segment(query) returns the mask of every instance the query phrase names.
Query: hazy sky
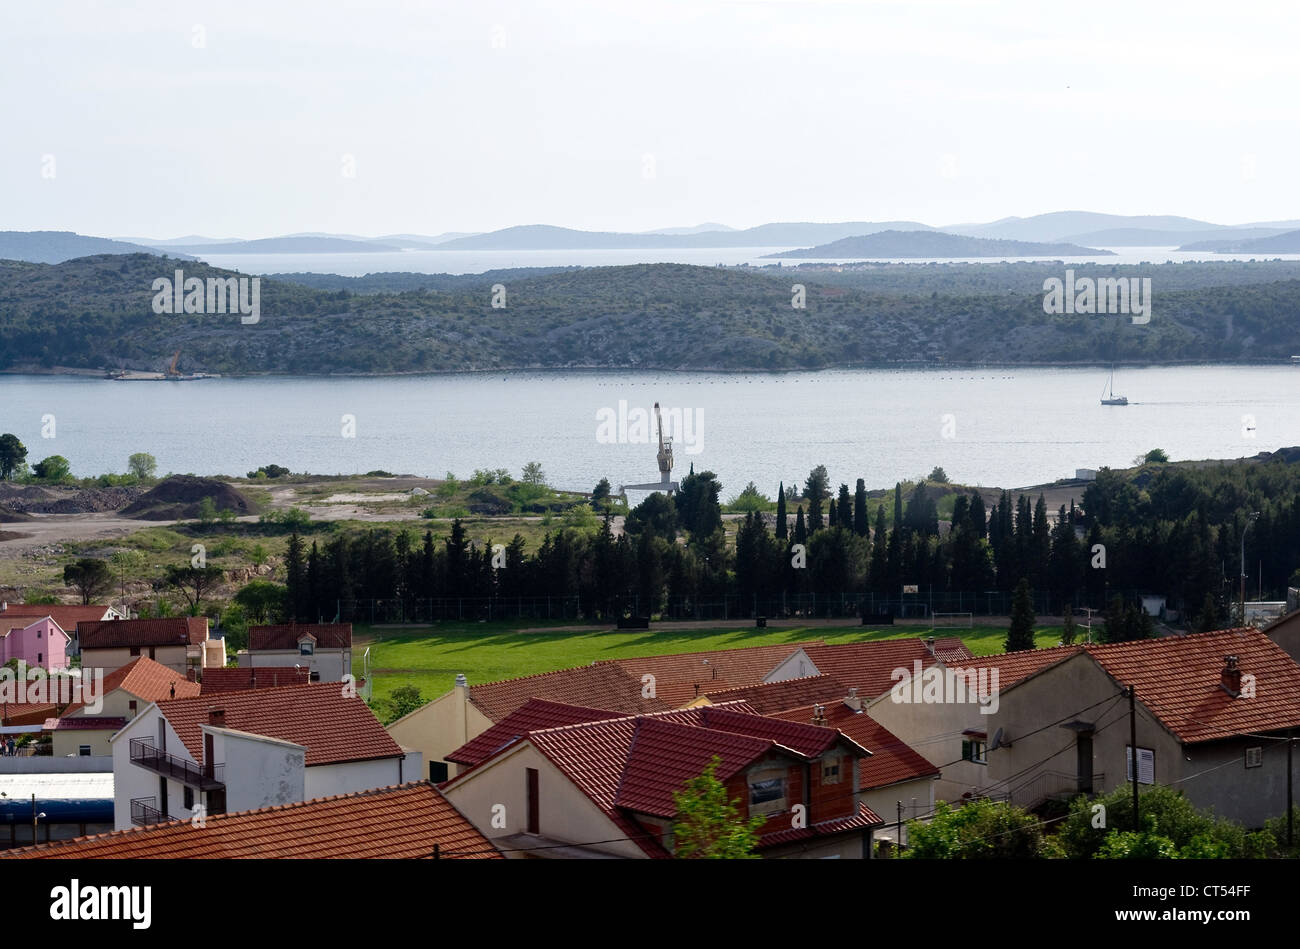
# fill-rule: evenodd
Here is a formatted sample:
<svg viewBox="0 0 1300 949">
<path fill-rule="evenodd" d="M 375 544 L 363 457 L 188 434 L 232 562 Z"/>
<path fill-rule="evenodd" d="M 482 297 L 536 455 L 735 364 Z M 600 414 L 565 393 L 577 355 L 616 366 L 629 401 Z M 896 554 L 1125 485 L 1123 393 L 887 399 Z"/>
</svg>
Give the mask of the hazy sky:
<svg viewBox="0 0 1300 949">
<path fill-rule="evenodd" d="M 260 237 L 297 231 L 438 233 L 542 222 L 589 229 L 634 230 L 717 221 L 741 227 L 774 220 L 917 220 L 937 225 L 1072 208 L 1130 214 L 1175 213 L 1225 223 L 1300 217 L 1293 174 L 1300 136 L 1296 41 L 1300 7 L 1292 3 L 792 2 L 689 0 L 494 2 L 187 0 L 10 3 L 0 13 L 0 229 L 69 229 L 96 235 Z"/>
</svg>

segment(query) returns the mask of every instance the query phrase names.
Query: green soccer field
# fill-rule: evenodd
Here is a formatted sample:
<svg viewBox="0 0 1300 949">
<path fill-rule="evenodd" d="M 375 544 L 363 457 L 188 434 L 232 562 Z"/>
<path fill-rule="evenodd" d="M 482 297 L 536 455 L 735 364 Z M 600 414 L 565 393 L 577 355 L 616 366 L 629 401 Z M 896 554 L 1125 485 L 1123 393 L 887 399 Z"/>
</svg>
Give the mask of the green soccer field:
<svg viewBox="0 0 1300 949">
<path fill-rule="evenodd" d="M 865 628 L 858 626 L 830 627 L 655 629 L 648 631 L 609 631 L 597 627 L 589 631 L 521 632 L 519 622 L 492 623 L 443 623 L 433 627 L 410 628 L 354 627 L 354 668 L 359 676 L 362 668 L 361 654 L 370 647 L 375 701 L 386 700 L 395 687 L 415 685 L 425 702 L 450 690 L 458 673 L 464 673 L 472 685 L 586 664 L 600 660 L 817 640 L 839 643 L 932 635 L 928 628 L 916 626 Z M 975 655 L 1002 653 L 1007 629 L 1000 627 L 977 627 L 969 629 L 938 629 L 933 636 L 958 636 Z M 1045 627 L 1035 631 L 1038 649 L 1057 645 L 1061 627 Z"/>
</svg>

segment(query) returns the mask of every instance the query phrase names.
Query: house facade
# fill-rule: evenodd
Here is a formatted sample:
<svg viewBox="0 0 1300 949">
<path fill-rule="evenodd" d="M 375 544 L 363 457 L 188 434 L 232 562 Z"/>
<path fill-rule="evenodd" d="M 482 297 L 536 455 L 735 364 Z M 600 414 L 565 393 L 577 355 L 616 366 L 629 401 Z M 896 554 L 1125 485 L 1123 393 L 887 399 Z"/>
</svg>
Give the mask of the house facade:
<svg viewBox="0 0 1300 949">
<path fill-rule="evenodd" d="M 82 668 L 102 668 L 106 675 L 139 657 L 147 657 L 184 675 L 210 666 L 221 667 L 225 665 L 225 651 L 223 641 L 210 638 L 207 617 L 177 617 L 173 618 L 80 622 L 76 625 Z"/>
<path fill-rule="evenodd" d="M 0 665 L 16 659 L 28 666 L 50 670 L 67 668 L 69 645 L 73 639 L 49 615 L 31 621 L 23 626 L 12 626 L 0 633 Z M 6 620 L 0 615 L 0 628 L 16 619 Z"/>
<path fill-rule="evenodd" d="M 238 652 L 238 667 L 297 667 L 306 669 L 311 682 L 340 682 L 352 674 L 352 625 L 348 623 L 335 624 L 294 624 L 250 626 L 248 631 L 249 647 Z"/>
<path fill-rule="evenodd" d="M 419 754 L 404 751 L 384 730 L 362 699 L 341 690 L 336 683 L 321 683 L 161 700 L 147 707 L 110 739 L 115 780 L 114 807 L 116 829 L 192 817 L 200 806 L 207 815 L 252 809 L 401 784 L 423 776 Z"/>
<path fill-rule="evenodd" d="M 43 730 L 52 735 L 52 754 L 56 757 L 69 756 L 109 756 L 112 752 L 109 740 L 113 734 L 152 703 L 163 699 L 199 696 L 200 686 L 172 669 L 146 657 L 138 657 L 104 677 L 102 685 L 102 703 L 99 711 L 92 715 L 81 702 L 68 706 L 58 718 L 47 719 Z"/>
</svg>

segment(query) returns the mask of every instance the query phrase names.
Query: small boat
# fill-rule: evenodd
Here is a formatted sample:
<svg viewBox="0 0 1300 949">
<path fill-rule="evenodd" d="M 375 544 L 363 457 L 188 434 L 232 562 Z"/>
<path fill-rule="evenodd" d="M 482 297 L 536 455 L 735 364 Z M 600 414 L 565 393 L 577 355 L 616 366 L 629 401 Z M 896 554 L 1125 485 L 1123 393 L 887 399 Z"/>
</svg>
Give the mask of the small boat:
<svg viewBox="0 0 1300 949">
<path fill-rule="evenodd" d="M 1128 399 L 1124 396 L 1116 396 L 1113 391 L 1113 384 L 1114 368 L 1112 365 L 1108 386 L 1108 390 L 1103 396 L 1101 400 L 1101 405 L 1128 405 Z"/>
</svg>

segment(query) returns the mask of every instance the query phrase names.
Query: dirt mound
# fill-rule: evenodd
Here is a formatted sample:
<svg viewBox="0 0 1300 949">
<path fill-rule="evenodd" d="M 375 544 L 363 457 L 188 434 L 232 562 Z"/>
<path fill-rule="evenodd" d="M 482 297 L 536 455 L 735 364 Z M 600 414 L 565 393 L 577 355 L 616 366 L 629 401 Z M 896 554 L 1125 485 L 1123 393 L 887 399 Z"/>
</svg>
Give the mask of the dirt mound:
<svg viewBox="0 0 1300 949">
<path fill-rule="evenodd" d="M 31 517 L 25 513 L 7 508 L 3 505 L 0 505 L 0 523 L 11 523 L 31 520 Z"/>
<path fill-rule="evenodd" d="M 238 515 L 250 514 L 250 506 L 246 499 L 227 483 L 218 480 L 188 476 L 174 476 L 166 479 L 122 510 L 122 516 L 146 520 L 173 520 L 192 519 L 200 516 L 200 505 L 204 498 L 211 498 L 214 512 L 229 510 Z"/>
</svg>

